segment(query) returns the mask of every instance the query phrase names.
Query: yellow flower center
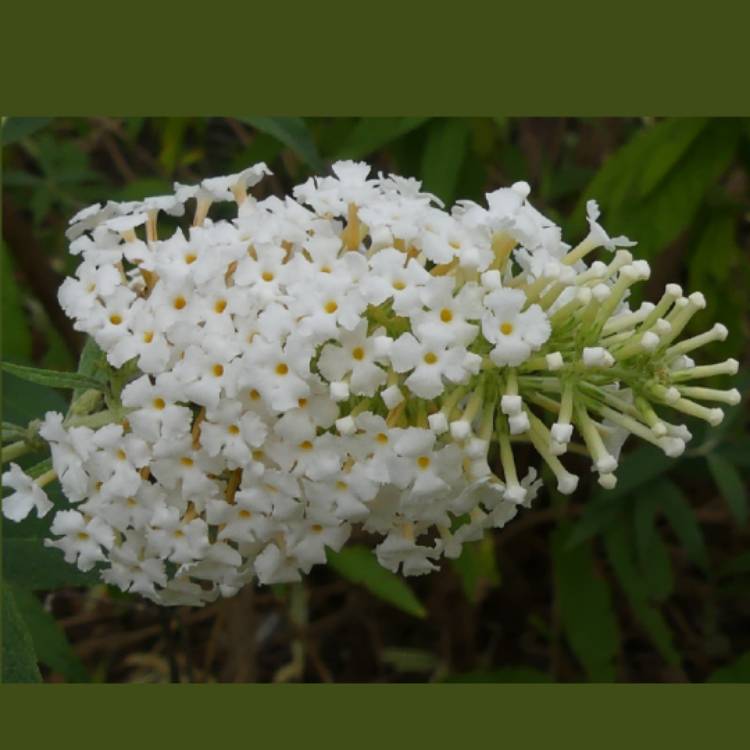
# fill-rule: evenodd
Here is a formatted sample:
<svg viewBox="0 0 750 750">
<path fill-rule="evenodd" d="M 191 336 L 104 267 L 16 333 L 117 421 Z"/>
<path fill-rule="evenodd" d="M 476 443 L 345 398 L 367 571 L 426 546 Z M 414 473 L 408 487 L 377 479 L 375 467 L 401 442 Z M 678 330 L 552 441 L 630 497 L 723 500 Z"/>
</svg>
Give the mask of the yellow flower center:
<svg viewBox="0 0 750 750">
<path fill-rule="evenodd" d="M 426 470 L 431 465 L 431 461 L 430 457 L 426 456 L 420 456 L 417 460 L 417 464 L 421 470 Z"/>
<path fill-rule="evenodd" d="M 363 347 L 356 347 L 352 352 L 352 357 L 356 360 L 360 361 L 364 358 L 365 354 Z"/>
<path fill-rule="evenodd" d="M 166 403 L 163 398 L 158 397 L 153 400 L 152 404 L 154 409 L 158 410 L 162 410 L 166 407 Z"/>
<path fill-rule="evenodd" d="M 338 306 L 336 302 L 332 300 L 330 300 L 325 303 L 324 308 L 325 312 L 329 314 L 333 314 L 338 310 Z"/>
<path fill-rule="evenodd" d="M 453 312 L 447 308 L 443 308 L 440 313 L 440 318 L 442 322 L 447 323 L 451 322 L 453 319 Z"/>
<path fill-rule="evenodd" d="M 513 333 L 514 327 L 512 323 L 506 321 L 506 322 L 501 323 L 500 328 L 500 332 L 504 335 L 509 335 Z"/>
<path fill-rule="evenodd" d="M 288 366 L 284 363 L 278 363 L 275 369 L 276 374 L 281 376 L 285 376 L 289 370 Z"/>
<path fill-rule="evenodd" d="M 434 364 L 439 360 L 436 354 L 432 352 L 428 352 L 424 355 L 423 359 L 425 363 L 430 365 Z"/>
</svg>

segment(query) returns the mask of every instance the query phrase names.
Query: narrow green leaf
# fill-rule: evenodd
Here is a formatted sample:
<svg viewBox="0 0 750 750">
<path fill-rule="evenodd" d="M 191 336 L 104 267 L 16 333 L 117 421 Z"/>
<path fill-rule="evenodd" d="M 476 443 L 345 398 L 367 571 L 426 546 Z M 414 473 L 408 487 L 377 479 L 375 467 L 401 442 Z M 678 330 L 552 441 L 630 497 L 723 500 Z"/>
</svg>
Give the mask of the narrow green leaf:
<svg viewBox="0 0 750 750">
<path fill-rule="evenodd" d="M 419 127 L 429 119 L 424 117 L 402 117 L 398 118 L 380 117 L 368 118 L 361 118 L 337 153 L 337 158 L 344 159 L 360 159 L 385 146 Z"/>
<path fill-rule="evenodd" d="M 13 593 L 8 586 L 2 585 L 2 683 L 36 683 L 41 682 L 41 676 L 38 669 L 36 656 L 31 636 L 19 612 Z"/>
<path fill-rule="evenodd" d="M 41 538 L 24 538 L 8 537 L 3 539 L 2 549 L 3 575 L 7 582 L 33 591 L 54 589 L 66 586 L 91 586 L 99 583 L 99 577 L 95 570 L 84 573 L 65 561 L 60 550 L 44 546 Z"/>
<path fill-rule="evenodd" d="M 435 194 L 449 205 L 454 200 L 460 171 L 464 161 L 468 142 L 469 128 L 467 120 L 460 118 L 435 119 L 429 126 L 425 148 L 423 153 L 421 175 L 425 189 Z"/>
<path fill-rule="evenodd" d="M 565 543 L 570 528 L 562 526 L 552 534 L 551 546 L 556 592 L 558 599 L 563 630 L 570 646 L 592 681 L 611 682 L 615 680 L 615 662 L 620 640 L 619 629 L 606 580 L 598 573 L 590 543 L 581 544 L 572 549 L 566 548 Z"/>
<path fill-rule="evenodd" d="M 629 601 L 633 614 L 663 658 L 672 665 L 679 665 L 680 657 L 673 644 L 671 632 L 660 611 L 649 603 L 648 588 L 644 581 L 633 560 L 632 547 L 627 525 L 620 523 L 608 528 L 604 536 L 605 547 L 609 561 Z"/>
<path fill-rule="evenodd" d="M 663 121 L 647 131 L 649 136 L 648 149 L 648 157 L 640 165 L 640 174 L 638 184 L 638 191 L 641 197 L 645 197 L 650 194 L 676 165 L 706 126 L 709 121 L 705 118 L 676 118 Z"/>
<path fill-rule="evenodd" d="M 321 172 L 325 170 L 325 166 L 318 152 L 310 132 L 303 118 L 295 117 L 240 117 L 239 119 L 259 130 L 272 136 L 296 153 L 309 167 L 316 171 Z"/>
<path fill-rule="evenodd" d="M 744 526 L 748 519 L 748 499 L 743 480 L 735 466 L 720 454 L 712 453 L 707 456 L 708 465 L 715 483 L 726 501 L 732 514 L 740 525 Z"/>
<path fill-rule="evenodd" d="M 687 556 L 691 561 L 705 570 L 710 566 L 703 533 L 694 513 L 683 493 L 675 483 L 668 479 L 660 479 L 652 485 L 652 492 L 684 550 Z"/>
<path fill-rule="evenodd" d="M 1 362 L 0 366 L 6 371 L 23 380 L 48 387 L 74 389 L 93 389 L 104 390 L 106 386 L 103 382 L 87 376 L 76 373 L 59 372 L 20 365 L 8 362 Z"/>
<path fill-rule="evenodd" d="M 83 664 L 73 650 L 64 633 L 52 615 L 46 611 L 36 595 L 26 590 L 14 588 L 13 593 L 19 614 L 24 621 L 31 636 L 38 661 L 63 676 L 70 682 L 89 682 L 89 677 Z"/>
<path fill-rule="evenodd" d="M 674 585 L 671 558 L 656 526 L 657 514 L 659 510 L 658 497 L 654 494 L 652 485 L 648 485 L 637 493 L 633 511 L 633 522 L 635 534 L 635 544 L 639 566 L 650 597 L 658 601 L 663 601 L 671 595 Z"/>
<path fill-rule="evenodd" d="M 2 145 L 7 146 L 32 134 L 43 128 L 52 121 L 52 118 L 46 117 L 8 117 L 3 119 L 2 128 Z"/>
<path fill-rule="evenodd" d="M 641 446 L 627 455 L 621 463 L 618 473 L 618 484 L 613 490 L 595 490 L 592 495 L 580 520 L 573 528 L 567 544 L 572 547 L 594 536 L 615 522 L 626 507 L 625 500 L 637 489 L 676 465 L 678 461 L 665 455 L 662 451 L 651 446 Z"/>
<path fill-rule="evenodd" d="M 67 405 L 59 393 L 52 389 L 27 382 L 9 374 L 2 374 L 2 412 L 5 419 L 16 424 L 27 424 L 33 419 L 42 417 L 47 411 L 54 411 L 65 412 Z"/>
<path fill-rule="evenodd" d="M 739 124 L 733 120 L 714 119 L 701 129 L 680 156 L 678 149 L 652 173 L 645 183 L 652 191 L 644 195 L 640 189 L 644 166 L 658 157 L 659 145 L 675 125 L 669 120 L 638 132 L 633 139 L 609 158 L 584 192 L 576 210 L 576 228 L 582 231 L 586 200 L 593 197 L 601 203 L 605 225 L 613 235 L 623 233 L 638 241 L 639 256 L 648 259 L 665 248 L 694 221 L 698 209 L 708 190 L 715 185 L 734 157 L 740 134 Z"/>
<path fill-rule="evenodd" d="M 452 561 L 452 566 L 460 576 L 463 589 L 468 600 L 475 604 L 479 603 L 490 589 L 498 586 L 500 582 L 500 573 L 497 566 L 494 544 L 491 535 L 487 535 L 481 540 L 464 545 L 460 557 Z"/>
<path fill-rule="evenodd" d="M 1 276 L 0 280 L 2 292 L 2 324 L 3 356 L 25 361 L 29 359 L 31 354 L 31 329 L 23 308 L 23 290 L 14 276 L 13 261 L 4 243 L 0 245 Z"/>
<path fill-rule="evenodd" d="M 707 680 L 710 683 L 746 683 L 750 682 L 750 651 L 747 651 L 734 662 L 718 669 L 711 674 Z"/>
<path fill-rule="evenodd" d="M 413 616 L 424 619 L 426 611 L 409 586 L 398 576 L 382 567 L 377 561 L 372 551 L 363 546 L 356 545 L 345 547 L 339 553 L 328 550 L 328 563 L 342 577 L 352 582 L 363 586 L 374 595 Z"/>
</svg>

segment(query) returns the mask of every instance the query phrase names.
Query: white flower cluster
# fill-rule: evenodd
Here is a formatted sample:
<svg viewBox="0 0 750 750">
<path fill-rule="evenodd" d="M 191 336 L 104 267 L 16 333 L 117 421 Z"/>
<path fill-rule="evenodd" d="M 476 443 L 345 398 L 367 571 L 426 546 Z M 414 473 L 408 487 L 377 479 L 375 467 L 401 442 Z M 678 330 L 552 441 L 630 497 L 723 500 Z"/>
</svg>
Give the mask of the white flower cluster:
<svg viewBox="0 0 750 750">
<path fill-rule="evenodd" d="M 738 393 L 690 386 L 692 378 L 736 371 L 736 361 L 698 368 L 687 355 L 695 348 L 727 334 L 722 326 L 677 344 L 675 340 L 704 301 L 700 293 L 685 297 L 677 285 L 669 285 L 660 302 L 629 309 L 629 287 L 650 275 L 647 263 L 632 259 L 627 238 L 611 238 L 600 228 L 596 203 L 588 203 L 589 234 L 575 249 L 562 242 L 559 228 L 530 205 L 525 182 L 487 194 L 487 207 L 461 201 L 449 213 L 414 180 L 380 175 L 371 179 L 366 163 L 338 162 L 331 177 L 311 178 L 289 197 L 257 200 L 248 192 L 269 171 L 264 164 L 192 187 L 176 184 L 174 196 L 87 208 L 71 220 L 70 251 L 83 258 L 74 278 L 65 279 L 58 298 L 77 329 L 93 337 L 112 367 L 132 374 L 122 389 L 108 396 L 107 410 L 83 416 L 48 413 L 39 432 L 51 448 L 54 472 L 32 482 L 14 463 L 4 479 L 16 491 L 4 499 L 3 511 L 16 520 L 51 507 L 40 485 L 56 476 L 75 510 L 58 510 L 52 523 L 53 544 L 84 571 L 100 564 L 103 580 L 166 605 L 197 604 L 232 594 L 256 577 L 263 584 L 294 581 L 326 558 L 326 548 L 339 550 L 357 526 L 381 538 L 374 551 L 383 567 L 409 575 L 429 573 L 441 556 L 457 557 L 463 543 L 503 525 L 532 500 L 540 483 L 534 468 L 520 472 L 513 449 L 530 444 L 553 472 L 560 492 L 571 493 L 579 480 L 559 462 L 577 429 L 603 486 L 612 487 L 620 446 L 631 432 L 676 456 L 690 436 L 686 428 L 657 416 L 654 406 L 666 405 L 717 424 L 722 411 L 698 405 L 693 398 L 735 403 Z M 170 217 L 171 237 L 156 227 L 161 213 L 180 218 L 190 200 L 195 214 L 189 230 Z M 236 204 L 236 219 L 212 221 L 208 211 L 218 201 Z M 600 246 L 614 253 L 587 266 L 584 257 Z"/>
</svg>

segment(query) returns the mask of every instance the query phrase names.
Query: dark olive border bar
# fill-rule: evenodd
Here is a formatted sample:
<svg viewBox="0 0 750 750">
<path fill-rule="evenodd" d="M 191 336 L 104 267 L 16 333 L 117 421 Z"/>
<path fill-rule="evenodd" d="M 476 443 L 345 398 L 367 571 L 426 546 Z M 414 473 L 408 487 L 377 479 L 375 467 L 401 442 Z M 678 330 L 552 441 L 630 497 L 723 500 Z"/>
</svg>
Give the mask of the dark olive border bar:
<svg viewBox="0 0 750 750">
<path fill-rule="evenodd" d="M 420 1 L 384 0 L 369 4 L 318 2 L 214 2 L 201 5 L 137 0 L 116 4 L 68 1 L 61 3 L 17 3 L 4 8 L 0 49 L 0 111 L 6 115 L 123 114 L 158 115 L 170 114 L 365 115 L 750 115 L 747 81 L 747 6 L 723 0 L 701 5 L 670 0 L 614 2 L 498 2 L 467 0 L 451 4 Z"/>
<path fill-rule="evenodd" d="M 113 740 L 119 746 L 155 746 L 163 738 L 166 747 L 183 747 L 187 739 L 192 747 L 249 745 L 271 740 L 273 747 L 317 746 L 326 747 L 515 747 L 534 748 L 547 739 L 552 747 L 601 748 L 666 747 L 733 747 L 732 738 L 746 738 L 745 720 L 750 687 L 726 685 L 707 686 L 481 685 L 155 686 L 3 686 L 0 691 L 3 737 L 11 733 L 29 747 L 59 747 L 68 744 L 108 747 Z"/>
</svg>

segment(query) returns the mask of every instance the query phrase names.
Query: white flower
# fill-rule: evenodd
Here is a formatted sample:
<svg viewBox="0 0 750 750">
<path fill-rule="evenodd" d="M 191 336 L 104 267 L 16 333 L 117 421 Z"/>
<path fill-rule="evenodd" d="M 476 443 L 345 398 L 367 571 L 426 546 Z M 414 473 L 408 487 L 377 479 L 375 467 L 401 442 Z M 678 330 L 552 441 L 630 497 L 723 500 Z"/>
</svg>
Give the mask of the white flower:
<svg viewBox="0 0 750 750">
<path fill-rule="evenodd" d="M 367 322 L 363 320 L 350 332 L 342 332 L 339 337 L 340 346 L 330 343 L 323 347 L 318 364 L 321 373 L 328 381 L 339 381 L 348 375 L 350 392 L 359 395 L 372 396 L 378 388 L 386 382 L 387 372 L 377 364 L 385 362 L 385 357 L 377 355 L 375 338 L 367 336 Z"/>
<path fill-rule="evenodd" d="M 36 510 L 37 516 L 41 518 L 47 514 L 53 505 L 44 492 L 34 480 L 23 472 L 17 464 L 11 462 L 9 470 L 2 474 L 2 484 L 11 488 L 15 491 L 2 498 L 2 510 L 4 517 L 17 522 L 22 520 L 28 516 L 32 509 Z"/>
<path fill-rule="evenodd" d="M 521 290 L 504 288 L 488 293 L 484 300 L 487 310 L 482 319 L 482 331 L 485 337 L 494 347 L 490 354 L 492 361 L 499 365 L 517 366 L 526 360 L 532 352 L 538 350 L 550 336 L 551 328 L 548 318 L 539 305 L 534 304 L 524 310 L 527 299 Z"/>
<path fill-rule="evenodd" d="M 631 247 L 637 244 L 624 236 L 610 237 L 597 221 L 601 214 L 598 204 L 595 200 L 588 200 L 586 204 L 587 218 L 590 228 L 589 239 L 596 246 L 603 246 L 608 250 L 613 251 L 620 247 Z"/>
<path fill-rule="evenodd" d="M 394 370 L 399 373 L 412 371 L 405 383 L 414 394 L 422 398 L 431 399 L 441 394 L 445 388 L 444 379 L 454 383 L 465 383 L 471 375 L 477 373 L 481 364 L 481 356 L 467 351 L 463 346 L 451 346 L 446 343 L 441 343 L 441 339 L 429 339 L 419 340 L 407 332 L 394 342 L 390 355 Z"/>
<path fill-rule="evenodd" d="M 100 518 L 88 518 L 75 510 L 57 512 L 51 527 L 51 532 L 61 538 L 55 540 L 45 539 L 45 546 L 60 548 L 64 552 L 65 562 L 76 563 L 80 570 L 85 572 L 93 568 L 95 564 L 107 560 L 104 549 L 108 550 L 114 545 L 114 535 L 112 529 Z"/>
</svg>

